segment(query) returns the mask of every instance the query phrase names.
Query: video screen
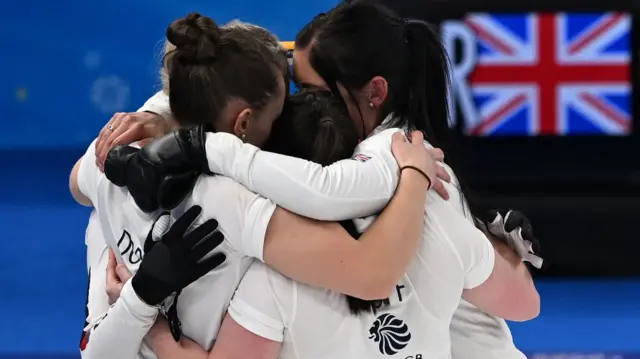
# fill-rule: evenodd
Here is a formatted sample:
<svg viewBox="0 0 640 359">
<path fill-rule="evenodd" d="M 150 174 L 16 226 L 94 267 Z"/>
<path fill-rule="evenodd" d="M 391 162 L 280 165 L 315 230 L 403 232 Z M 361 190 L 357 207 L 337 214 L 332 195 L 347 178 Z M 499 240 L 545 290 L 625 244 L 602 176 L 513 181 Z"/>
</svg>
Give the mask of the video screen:
<svg viewBox="0 0 640 359">
<path fill-rule="evenodd" d="M 470 136 L 625 136 L 632 132 L 631 37 L 631 15 L 624 13 L 559 13 L 470 13 L 461 20 L 452 20 L 441 23 L 442 41 L 452 59 L 452 123 Z"/>
</svg>

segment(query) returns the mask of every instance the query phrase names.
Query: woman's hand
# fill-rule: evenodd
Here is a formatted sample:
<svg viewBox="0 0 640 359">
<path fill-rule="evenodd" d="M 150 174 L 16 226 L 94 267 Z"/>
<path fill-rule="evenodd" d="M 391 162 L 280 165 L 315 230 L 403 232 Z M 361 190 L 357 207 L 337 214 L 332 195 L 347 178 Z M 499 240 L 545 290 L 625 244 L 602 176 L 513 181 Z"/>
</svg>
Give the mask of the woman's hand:
<svg viewBox="0 0 640 359">
<path fill-rule="evenodd" d="M 118 145 L 109 151 L 104 165 L 104 171 L 107 178 L 113 183 L 121 187 L 126 186 L 140 209 L 147 213 L 151 213 L 159 208 L 170 210 L 174 209 L 191 191 L 199 175 L 203 173 L 209 173 L 205 147 L 205 135 L 202 125 L 194 128 L 181 128 L 159 138 L 139 149 L 128 146 Z"/>
<path fill-rule="evenodd" d="M 450 177 L 443 167 L 437 164 L 435 160 L 440 160 L 444 159 L 444 155 L 441 150 L 437 149 L 428 150 L 424 145 L 424 138 L 422 132 L 418 131 L 412 131 L 410 141 L 400 132 L 395 133 L 392 138 L 392 152 L 400 168 L 408 166 L 413 166 L 418 168 L 424 172 L 429 178 L 431 182 L 431 187 L 446 200 L 449 196 L 442 181 L 443 180 L 450 182 Z"/>
<path fill-rule="evenodd" d="M 159 137 L 170 131 L 170 127 L 163 117 L 157 114 L 148 112 L 136 112 L 132 113 L 116 113 L 104 127 L 101 131 L 96 142 L 96 163 L 101 170 L 104 171 L 103 164 L 110 149 L 117 145 L 128 145 L 132 143 L 146 139 Z"/>
<path fill-rule="evenodd" d="M 214 219 L 210 219 L 198 226 L 193 226 L 203 209 L 198 206 L 193 206 L 180 217 L 176 221 L 162 237 L 161 241 L 155 243 L 152 249 L 144 255 L 137 272 L 132 279 L 132 288 L 140 299 L 147 304 L 153 306 L 158 305 L 172 294 L 180 291 L 201 277 L 224 263 L 226 256 L 223 252 L 218 252 L 204 259 L 224 241 L 224 236 L 218 229 L 218 222 Z"/>
<path fill-rule="evenodd" d="M 109 300 L 110 305 L 116 302 L 119 297 L 124 285 L 132 276 L 124 264 L 118 264 L 113 250 L 109 250 L 109 259 L 107 268 L 106 283 L 106 290 Z"/>
</svg>

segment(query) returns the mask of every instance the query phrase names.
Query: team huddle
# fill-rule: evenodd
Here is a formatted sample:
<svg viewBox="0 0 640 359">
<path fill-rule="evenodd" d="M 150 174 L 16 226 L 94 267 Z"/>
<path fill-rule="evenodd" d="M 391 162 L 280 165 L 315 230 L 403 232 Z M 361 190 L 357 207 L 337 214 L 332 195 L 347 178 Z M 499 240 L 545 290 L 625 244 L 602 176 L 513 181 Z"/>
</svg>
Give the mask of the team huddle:
<svg viewBox="0 0 640 359">
<path fill-rule="evenodd" d="M 537 317 L 541 302 L 527 266 L 542 267 L 529 221 L 519 211 L 488 211 L 476 203 L 457 171 L 459 160 L 454 154 L 448 124 L 448 58 L 433 27 L 423 21 L 402 18 L 383 6 L 359 1 L 342 4 L 314 18 L 296 37 L 294 50 L 288 53 L 275 36 L 260 26 L 234 21 L 219 27 L 211 18 L 193 13 L 171 23 L 167 29 L 161 76 L 163 88 L 134 113 L 114 115 L 70 173 L 70 191 L 79 203 L 93 208 L 86 235 L 89 282 L 86 321 L 80 344 L 83 359 L 186 358 L 302 358 L 511 359 L 526 358 L 515 346 L 505 320 L 524 321 Z M 298 90 L 290 95 L 289 82 L 293 80 Z"/>
</svg>

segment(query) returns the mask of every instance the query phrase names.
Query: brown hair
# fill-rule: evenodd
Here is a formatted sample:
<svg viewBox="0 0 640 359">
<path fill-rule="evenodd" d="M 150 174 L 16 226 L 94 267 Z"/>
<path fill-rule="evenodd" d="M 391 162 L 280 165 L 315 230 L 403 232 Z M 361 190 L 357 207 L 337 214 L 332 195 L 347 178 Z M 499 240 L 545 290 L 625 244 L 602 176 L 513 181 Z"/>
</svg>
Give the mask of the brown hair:
<svg viewBox="0 0 640 359">
<path fill-rule="evenodd" d="M 166 30 L 167 39 L 166 52 L 163 58 L 163 66 L 166 70 L 171 110 L 177 122 L 181 125 L 211 124 L 216 121 L 231 99 L 240 99 L 245 101 L 256 110 L 260 110 L 278 90 L 278 76 L 282 75 L 279 70 L 281 65 L 278 59 L 265 43 L 247 31 L 237 31 L 232 28 L 221 28 L 210 18 L 196 13 L 192 13 L 175 21 Z"/>
<path fill-rule="evenodd" d="M 285 78 L 285 82 L 288 86 L 290 78 L 288 51 L 282 45 L 277 36 L 271 33 L 266 29 L 257 25 L 241 21 L 236 19 L 231 21 L 221 27 L 223 28 L 240 32 L 245 32 L 250 35 L 263 42 L 272 53 L 278 66 L 282 71 Z M 168 95 L 169 89 L 168 73 L 166 67 L 162 66 L 160 70 L 160 78 L 163 91 Z M 170 51 L 175 50 L 175 46 L 168 41 L 165 42 L 161 56 L 163 57 Z"/>
</svg>

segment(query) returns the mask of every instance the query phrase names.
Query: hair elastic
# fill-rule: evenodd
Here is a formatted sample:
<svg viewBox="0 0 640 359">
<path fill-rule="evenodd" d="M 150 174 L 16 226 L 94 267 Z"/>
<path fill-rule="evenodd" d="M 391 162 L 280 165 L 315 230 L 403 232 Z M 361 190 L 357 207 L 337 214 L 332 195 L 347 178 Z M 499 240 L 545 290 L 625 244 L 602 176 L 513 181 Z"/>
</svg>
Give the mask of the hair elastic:
<svg viewBox="0 0 640 359">
<path fill-rule="evenodd" d="M 414 166 L 408 165 L 409 166 L 404 166 L 400 168 L 400 172 L 401 174 L 403 170 L 407 169 L 411 169 L 416 171 L 422 175 L 428 182 L 428 190 L 431 189 L 432 183 L 432 181 L 430 177 L 422 170 Z"/>
</svg>

